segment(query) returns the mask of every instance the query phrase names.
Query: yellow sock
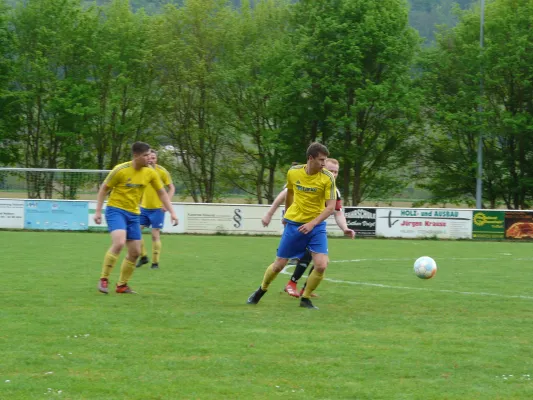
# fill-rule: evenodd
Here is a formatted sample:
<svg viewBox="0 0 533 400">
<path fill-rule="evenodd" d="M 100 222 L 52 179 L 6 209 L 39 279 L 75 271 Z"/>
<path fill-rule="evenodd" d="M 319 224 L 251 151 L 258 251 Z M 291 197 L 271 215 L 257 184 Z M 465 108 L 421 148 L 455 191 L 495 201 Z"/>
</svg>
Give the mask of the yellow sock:
<svg viewBox="0 0 533 400">
<path fill-rule="evenodd" d="M 102 269 L 101 278 L 106 278 L 107 280 L 109 276 L 118 259 L 118 254 L 114 254 L 108 251 L 105 256 L 104 259 Z"/>
<path fill-rule="evenodd" d="M 324 277 L 324 272 L 318 272 L 315 268 L 310 275 L 307 280 L 306 286 L 303 294 L 302 297 L 306 298 L 310 298 L 311 294 L 318 286 L 323 279 Z"/>
<path fill-rule="evenodd" d="M 145 246 L 144 240 L 141 236 L 141 257 L 145 257 L 147 256 L 147 252 Z"/>
<path fill-rule="evenodd" d="M 268 288 L 271 282 L 277 277 L 278 273 L 278 272 L 273 271 L 273 264 L 271 264 L 266 270 L 264 276 L 261 286 L 262 289 L 266 291 Z"/>
<path fill-rule="evenodd" d="M 162 246 L 162 242 L 161 241 L 157 241 L 152 243 L 152 263 L 158 264 L 159 262 L 160 254 Z"/>
<path fill-rule="evenodd" d="M 120 275 L 119 280 L 117 284 L 120 285 L 125 285 L 131 277 L 135 268 L 135 262 L 130 261 L 126 258 L 124 258 L 123 262 L 122 262 Z"/>
</svg>

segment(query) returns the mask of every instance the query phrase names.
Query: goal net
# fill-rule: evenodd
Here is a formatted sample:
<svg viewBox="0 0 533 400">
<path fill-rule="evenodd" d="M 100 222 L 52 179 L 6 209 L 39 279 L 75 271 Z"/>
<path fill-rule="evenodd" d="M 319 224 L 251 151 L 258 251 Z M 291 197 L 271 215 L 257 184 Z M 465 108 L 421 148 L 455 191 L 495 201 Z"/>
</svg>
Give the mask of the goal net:
<svg viewBox="0 0 533 400">
<path fill-rule="evenodd" d="M 99 187 L 107 175 L 110 170 L 68 169 L 13 168 L 0 168 L 0 197 L 5 198 L 53 199 L 95 199 Z"/>
</svg>

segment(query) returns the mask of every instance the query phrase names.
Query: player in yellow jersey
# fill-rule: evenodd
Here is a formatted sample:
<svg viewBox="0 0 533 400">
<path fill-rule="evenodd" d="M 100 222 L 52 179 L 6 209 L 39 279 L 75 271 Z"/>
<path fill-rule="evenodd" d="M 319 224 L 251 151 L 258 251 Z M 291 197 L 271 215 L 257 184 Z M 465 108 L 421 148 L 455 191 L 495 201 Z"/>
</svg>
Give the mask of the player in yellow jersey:
<svg viewBox="0 0 533 400">
<path fill-rule="evenodd" d="M 111 190 L 105 212 L 108 229 L 111 235 L 112 243 L 104 258 L 101 277 L 98 286 L 100 292 L 107 294 L 108 290 L 109 276 L 123 247 L 127 246 L 127 254 L 121 266 L 120 276 L 116 288 L 116 293 L 135 293 L 128 285 L 128 281 L 133 273 L 136 261 L 140 253 L 140 244 L 141 234 L 139 216 L 140 212 L 139 205 L 142 195 L 146 187 L 150 185 L 154 188 L 163 204 L 170 212 L 172 222 L 175 226 L 178 221 L 162 182 L 155 170 L 147 167 L 150 154 L 150 146 L 142 142 L 137 142 L 132 145 L 133 160 L 114 167 L 100 187 L 97 197 L 97 203 L 94 218 L 95 223 L 100 224 L 102 220 L 102 211 L 103 203 L 107 193 Z"/>
<path fill-rule="evenodd" d="M 313 272 L 309 276 L 306 288 L 300 299 L 300 307 L 316 309 L 310 299 L 312 293 L 321 282 L 328 264 L 328 247 L 325 220 L 334 212 L 336 200 L 335 177 L 324 168 L 329 151 L 324 145 L 315 142 L 309 146 L 306 153 L 307 161 L 305 165 L 294 166 L 287 172 L 287 189 L 284 220 L 285 228 L 277 252 L 277 258 L 267 269 L 260 287 L 250 295 L 247 301 L 248 304 L 257 304 L 268 289 L 271 283 L 287 264 L 289 260 L 294 258 L 301 259 L 308 248 L 311 252 L 315 267 Z"/>
<path fill-rule="evenodd" d="M 303 294 L 305 287 L 298 292 L 297 283 L 313 260 L 311 252 L 307 249 L 303 258 L 298 260 L 294 271 L 289 281 L 285 286 L 285 290 L 290 296 L 298 298 Z M 355 232 L 348 227 L 344 213 L 342 209 L 342 200 L 340 192 L 337 187 L 336 192 L 336 199 L 334 215 L 335 220 L 338 226 L 346 236 L 352 239 L 355 237 Z M 287 190 L 285 187 L 278 195 L 269 209 L 267 213 L 262 219 L 262 223 L 265 227 L 269 225 L 272 217 L 281 204 L 285 202 Z M 336 179 L 339 172 L 339 163 L 335 158 L 327 158 L 325 167 L 334 177 Z M 312 297 L 317 296 L 313 292 Z"/>
<path fill-rule="evenodd" d="M 154 189 L 148 185 L 143 195 L 141 205 L 141 212 L 140 221 L 141 229 L 152 226 L 151 232 L 152 240 L 152 269 L 158 269 L 162 245 L 160 237 L 160 232 L 164 225 L 165 212 L 166 208 L 162 207 L 162 203 Z M 167 193 L 170 200 L 175 192 L 175 187 L 168 171 L 163 167 L 157 164 L 157 152 L 151 148 L 149 164 L 159 175 L 164 186 L 168 188 Z M 141 237 L 141 256 L 137 262 L 137 268 L 149 262 L 147 255 L 145 244 Z"/>
</svg>

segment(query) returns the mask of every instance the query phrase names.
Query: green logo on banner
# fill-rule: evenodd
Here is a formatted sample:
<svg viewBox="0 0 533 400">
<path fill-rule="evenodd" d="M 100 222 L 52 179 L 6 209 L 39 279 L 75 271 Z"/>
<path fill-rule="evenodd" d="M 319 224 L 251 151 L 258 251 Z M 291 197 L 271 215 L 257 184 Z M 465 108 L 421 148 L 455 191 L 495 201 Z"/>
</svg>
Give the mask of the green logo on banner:
<svg viewBox="0 0 533 400">
<path fill-rule="evenodd" d="M 473 239 L 504 239 L 505 235 L 505 220 L 503 211 L 474 211 L 473 216 L 473 226 L 472 235 Z"/>
</svg>

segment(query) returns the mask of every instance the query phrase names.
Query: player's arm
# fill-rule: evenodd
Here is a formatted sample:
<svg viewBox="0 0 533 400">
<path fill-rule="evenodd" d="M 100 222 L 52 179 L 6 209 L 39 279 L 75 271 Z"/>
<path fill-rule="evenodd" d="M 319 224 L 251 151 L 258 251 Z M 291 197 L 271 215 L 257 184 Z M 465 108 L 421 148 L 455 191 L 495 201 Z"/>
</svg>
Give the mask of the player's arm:
<svg viewBox="0 0 533 400">
<path fill-rule="evenodd" d="M 274 214 L 279 207 L 279 206 L 285 202 L 287 194 L 287 189 L 283 189 L 274 200 L 274 201 L 270 207 L 266 214 L 262 219 L 262 223 L 265 228 L 269 225 Z"/>
<path fill-rule="evenodd" d="M 353 239 L 355 236 L 355 231 L 354 231 L 348 227 L 346 219 L 344 213 L 341 208 L 341 210 L 335 210 L 334 213 L 334 217 L 337 224 L 339 228 L 343 231 L 345 235 Z"/>
<path fill-rule="evenodd" d="M 166 190 L 169 200 L 171 201 L 175 193 L 175 187 L 173 183 L 171 181 L 167 186 L 167 190 Z M 168 210 L 165 205 L 164 207 L 163 205 L 163 210 L 166 211 Z"/>
<path fill-rule="evenodd" d="M 335 209 L 335 205 L 336 201 L 334 198 L 330 200 L 326 200 L 326 206 L 324 210 L 314 219 L 306 224 L 302 225 L 297 229 L 304 234 L 311 232 L 314 227 L 324 221 L 331 216 Z"/>
<path fill-rule="evenodd" d="M 168 195 L 164 187 L 160 187 L 156 192 L 157 192 L 158 196 L 166 210 L 168 210 L 170 214 L 171 219 L 173 226 L 178 225 L 179 222 L 177 217 L 175 213 Z"/>
<path fill-rule="evenodd" d="M 110 189 L 106 184 L 107 183 L 103 183 L 100 187 L 100 188 L 97 195 L 97 202 L 96 207 L 95 214 L 93 218 L 95 223 L 97 224 L 101 224 L 102 220 L 102 211 L 104 200 L 107 194 Z"/>
</svg>

